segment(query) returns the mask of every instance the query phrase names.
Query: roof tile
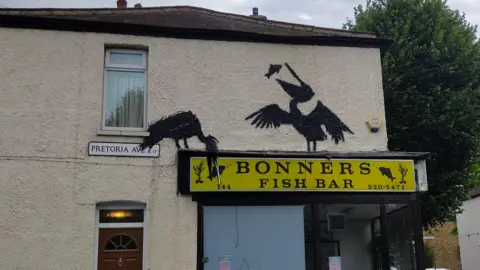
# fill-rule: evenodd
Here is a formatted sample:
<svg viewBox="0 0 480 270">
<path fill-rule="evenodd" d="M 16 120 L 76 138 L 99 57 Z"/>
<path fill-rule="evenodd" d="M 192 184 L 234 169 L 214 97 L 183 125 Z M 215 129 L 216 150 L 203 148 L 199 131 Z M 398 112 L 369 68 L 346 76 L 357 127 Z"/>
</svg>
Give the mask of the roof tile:
<svg viewBox="0 0 480 270">
<path fill-rule="evenodd" d="M 5 10 L 5 14 L 10 15 L 20 15 L 24 12 L 21 10 L 10 10 L 12 11 L 7 10 L 6 12 Z"/>
<path fill-rule="evenodd" d="M 29 14 L 36 16 L 46 16 L 53 15 L 53 13 L 47 10 L 35 10 L 37 11 L 33 11 Z"/>
<path fill-rule="evenodd" d="M 109 9 L 103 9 L 99 10 L 92 10 L 92 14 L 93 13 L 96 15 L 110 15 L 115 14 Z M 64 15 L 66 15 L 65 13 Z"/>
<path fill-rule="evenodd" d="M 91 11 L 93 10 L 79 10 L 75 13 L 77 13 L 76 15 L 80 16 L 84 16 L 86 15 L 90 16 L 95 14 Z"/>
<path fill-rule="evenodd" d="M 191 8 L 187 7 L 178 7 L 177 10 L 179 12 L 187 12 L 191 11 Z"/>
<path fill-rule="evenodd" d="M 177 12 L 177 8 L 175 7 L 166 7 L 162 9 L 164 10 L 162 11 L 167 12 Z"/>
</svg>

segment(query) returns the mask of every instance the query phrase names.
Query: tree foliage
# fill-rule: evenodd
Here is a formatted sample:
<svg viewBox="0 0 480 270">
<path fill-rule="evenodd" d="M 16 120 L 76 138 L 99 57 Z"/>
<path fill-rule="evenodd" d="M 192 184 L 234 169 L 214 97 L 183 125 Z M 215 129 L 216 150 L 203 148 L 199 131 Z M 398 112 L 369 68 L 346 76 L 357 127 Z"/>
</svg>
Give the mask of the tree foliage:
<svg viewBox="0 0 480 270">
<path fill-rule="evenodd" d="M 392 39 L 394 44 L 382 59 L 382 64 L 387 126 L 390 150 L 432 152 L 432 157 L 427 164 L 429 191 L 422 198 L 424 225 L 434 227 L 452 219 L 459 210 L 467 192 L 478 177 L 471 165 L 476 158 L 476 151 L 478 144 L 477 134 L 480 129 L 480 46 L 476 38 L 476 27 L 466 21 L 465 15 L 450 9 L 445 1 L 435 0 L 367 0 L 366 5 L 354 8 L 355 21 L 348 20 L 343 28 L 376 33 L 378 37 Z"/>
</svg>

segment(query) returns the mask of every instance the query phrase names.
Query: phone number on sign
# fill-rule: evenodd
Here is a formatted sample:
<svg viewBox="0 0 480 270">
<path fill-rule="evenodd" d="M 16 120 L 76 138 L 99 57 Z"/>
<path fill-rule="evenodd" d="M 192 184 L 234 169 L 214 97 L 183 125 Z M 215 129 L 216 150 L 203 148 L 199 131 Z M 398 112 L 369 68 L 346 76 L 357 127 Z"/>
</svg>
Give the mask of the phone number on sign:
<svg viewBox="0 0 480 270">
<path fill-rule="evenodd" d="M 371 190 L 404 190 L 406 186 L 397 184 L 398 185 L 391 184 L 393 185 L 368 185 L 368 189 Z"/>
</svg>

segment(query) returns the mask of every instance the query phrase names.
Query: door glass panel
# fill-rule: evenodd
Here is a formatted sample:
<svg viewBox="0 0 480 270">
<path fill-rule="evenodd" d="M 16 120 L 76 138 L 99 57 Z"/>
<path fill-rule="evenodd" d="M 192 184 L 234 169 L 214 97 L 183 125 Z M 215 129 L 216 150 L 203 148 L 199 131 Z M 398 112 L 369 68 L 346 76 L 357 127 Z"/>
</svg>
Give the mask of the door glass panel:
<svg viewBox="0 0 480 270">
<path fill-rule="evenodd" d="M 389 244 L 389 253 L 390 263 L 392 267 L 398 270 L 414 270 L 414 263 L 415 263 L 413 251 L 413 237 L 412 214 L 409 208 L 405 206 L 395 211 L 387 212 L 387 228 Z"/>
<path fill-rule="evenodd" d="M 116 210 L 100 210 L 100 215 L 99 222 L 102 223 L 140 223 L 144 221 L 144 210 L 142 209 L 118 209 L 120 210 L 114 209 Z"/>
<path fill-rule="evenodd" d="M 104 247 L 104 251 L 136 251 L 138 248 L 135 240 L 129 236 L 127 235 L 116 235 L 114 236 L 108 240 Z"/>
</svg>

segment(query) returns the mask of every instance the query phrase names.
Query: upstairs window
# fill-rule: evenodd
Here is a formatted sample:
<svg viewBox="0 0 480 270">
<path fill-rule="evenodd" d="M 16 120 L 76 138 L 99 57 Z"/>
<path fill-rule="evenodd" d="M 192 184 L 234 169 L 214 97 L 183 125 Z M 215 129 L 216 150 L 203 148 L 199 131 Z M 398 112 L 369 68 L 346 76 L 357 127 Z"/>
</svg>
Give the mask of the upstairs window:
<svg viewBox="0 0 480 270">
<path fill-rule="evenodd" d="M 105 58 L 104 93 L 103 116 L 103 130 L 119 130 L 142 131 L 146 129 L 147 79 L 147 52 L 138 50 L 123 50 L 107 49 Z"/>
</svg>

